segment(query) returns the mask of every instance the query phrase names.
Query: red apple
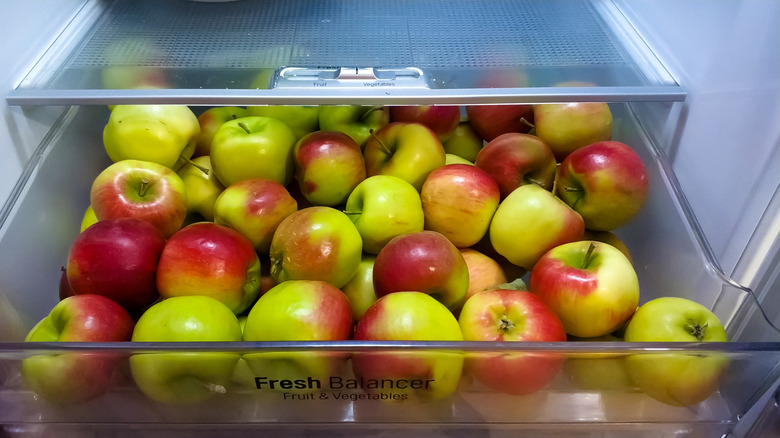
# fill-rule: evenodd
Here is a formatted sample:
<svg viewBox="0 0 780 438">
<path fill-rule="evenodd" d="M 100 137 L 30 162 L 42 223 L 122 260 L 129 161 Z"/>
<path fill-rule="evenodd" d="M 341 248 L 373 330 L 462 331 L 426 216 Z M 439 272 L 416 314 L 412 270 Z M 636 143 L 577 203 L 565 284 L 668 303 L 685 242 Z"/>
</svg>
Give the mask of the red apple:
<svg viewBox="0 0 780 438">
<path fill-rule="evenodd" d="M 430 295 L 456 313 L 464 303 L 469 282 L 467 265 L 458 249 L 442 234 L 432 231 L 423 231 L 399 236 L 393 239 L 379 251 L 375 260 L 373 278 L 376 297 L 382 297 L 391 293 L 403 291 L 419 291 Z"/>
<path fill-rule="evenodd" d="M 76 295 L 97 294 L 113 299 L 133 314 L 157 300 L 158 296 L 155 280 L 158 262 L 165 243 L 165 238 L 157 228 L 147 222 L 132 218 L 121 218 L 100 221 L 85 229 L 75 240 L 69 252 L 67 266 L 67 280 Z"/>
<path fill-rule="evenodd" d="M 140 219 L 155 225 L 167 238 L 181 227 L 187 214 L 187 201 L 184 183 L 180 177 L 168 167 L 152 162 L 133 160 L 122 160 L 111 165 L 101 172 L 93 182 L 90 194 L 91 205 L 99 221 L 127 217 Z"/>
<path fill-rule="evenodd" d="M 463 365 L 463 355 L 457 352 L 424 350 L 412 351 L 397 351 L 365 352 L 356 353 L 352 358 L 353 372 L 364 391 L 371 393 L 391 393 L 403 398 L 428 400 L 444 398 L 455 391 L 460 381 Z M 454 315 L 441 303 L 424 293 L 411 291 L 394 293 L 380 298 L 369 308 L 355 326 L 353 339 L 360 341 L 463 341 L 463 336 Z M 389 381 L 394 383 L 392 388 L 381 388 L 382 381 Z"/>
<path fill-rule="evenodd" d="M 526 291 L 498 289 L 479 292 L 467 300 L 459 316 L 459 323 L 465 341 L 522 342 L 563 342 L 567 339 L 565 330 L 559 318 L 535 295 Z M 489 388 L 496 391 L 519 395 L 533 393 L 545 387 L 559 373 L 565 358 L 555 354 L 532 353 L 474 353 L 468 359 L 465 366 L 475 378 Z"/>
<path fill-rule="evenodd" d="M 117 362 L 122 357 L 114 354 L 95 352 L 70 352 L 46 355 L 36 355 L 22 360 L 22 376 L 29 387 L 37 394 L 50 401 L 66 404 L 81 402 L 96 398 L 106 392 L 112 384 Z M 125 309 L 113 300 L 99 295 L 85 294 L 65 298 L 53 307 L 49 315 L 36 324 L 26 337 L 27 342 L 130 342 L 134 325 L 134 321 Z"/>
<path fill-rule="evenodd" d="M 271 275 L 278 284 L 288 280 L 314 280 L 325 281 L 339 288 L 345 285 L 355 274 L 361 261 L 362 249 L 362 242 L 360 234 L 351 219 L 344 213 L 329 207 L 317 206 L 300 210 L 291 214 L 281 222 L 274 233 L 270 247 Z"/>
<path fill-rule="evenodd" d="M 623 326 L 637 308 L 639 297 L 639 285 L 637 276 L 631 263 L 622 252 L 609 244 L 591 241 L 578 241 L 557 246 L 543 255 L 536 264 L 531 272 L 529 282 L 529 290 L 539 296 L 560 318 L 568 334 L 582 338 L 598 337 L 611 333 Z"/>
<path fill-rule="evenodd" d="M 513 190 L 522 185 L 531 183 L 536 184 L 547 190 L 552 190 L 557 168 L 557 163 L 549 147 L 537 137 L 529 134 L 513 133 L 507 133 L 496 137 L 481 149 L 475 160 L 475 165 L 486 172 L 496 181 L 501 192 L 502 199 L 509 195 Z"/>
<path fill-rule="evenodd" d="M 260 284 L 260 261 L 250 241 L 239 232 L 228 227 L 209 222 L 201 222 L 186 226 L 171 237 L 164 246 L 159 262 L 156 280 L 160 295 L 163 299 L 179 296 L 199 295 L 208 296 L 219 301 L 237 314 L 242 312 L 251 306 L 258 296 Z"/>
<path fill-rule="evenodd" d="M 466 110 L 469 122 L 480 137 L 489 142 L 502 134 L 511 132 L 526 133 L 531 130 L 533 121 L 533 105 L 476 105 L 474 106 L 467 106 Z"/>
<path fill-rule="evenodd" d="M 437 136 L 442 143 L 451 137 L 460 123 L 460 106 L 455 106 L 422 105 L 418 106 L 398 106 L 390 107 L 390 122 L 420 123 L 431 129 Z"/>
<path fill-rule="evenodd" d="M 432 171 L 425 181 L 420 192 L 426 229 L 439 232 L 446 237 L 458 248 L 470 247 L 480 241 L 487 232 L 492 218 L 499 204 L 500 194 L 498 185 L 486 172 L 475 166 L 463 164 L 449 164 Z"/>
<path fill-rule="evenodd" d="M 561 164 L 557 192 L 558 196 L 582 216 L 587 229 L 599 231 L 609 231 L 624 225 L 631 221 L 641 209 L 647 198 L 649 191 L 649 179 L 647 170 L 641 158 L 632 148 L 623 143 L 615 141 L 604 141 L 585 146 L 571 153 Z"/>
<path fill-rule="evenodd" d="M 444 165 L 446 160 L 444 149 L 436 134 L 424 125 L 417 123 L 410 123 L 394 122 L 385 126 L 374 134 L 366 143 L 364 153 L 367 176 L 381 175 L 390 175 L 398 177 L 408 182 L 419 191 L 426 178 L 433 170 Z"/>
<path fill-rule="evenodd" d="M 268 255 L 273 234 L 283 219 L 298 210 L 298 204 L 285 187 L 276 181 L 262 178 L 250 178 L 233 184 L 224 190 L 218 197 L 214 205 L 215 214 L 214 221 L 218 224 L 227 226 L 240 232 L 249 239 L 256 251 L 262 255 Z"/>
<path fill-rule="evenodd" d="M 332 131 L 316 131 L 306 135 L 297 142 L 294 148 L 295 167 L 296 171 L 295 176 L 303 196 L 313 204 L 318 205 L 333 206 L 343 204 L 352 191 L 366 176 L 366 170 L 363 156 L 360 146 L 350 137 L 344 133 Z"/>
</svg>

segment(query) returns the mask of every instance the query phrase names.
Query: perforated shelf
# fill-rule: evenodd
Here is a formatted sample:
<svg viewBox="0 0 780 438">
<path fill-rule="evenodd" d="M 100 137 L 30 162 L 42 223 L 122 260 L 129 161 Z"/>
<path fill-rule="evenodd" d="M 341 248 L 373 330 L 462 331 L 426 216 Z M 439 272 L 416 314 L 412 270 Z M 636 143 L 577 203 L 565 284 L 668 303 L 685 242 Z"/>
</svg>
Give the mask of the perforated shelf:
<svg viewBox="0 0 780 438">
<path fill-rule="evenodd" d="M 139 1 L 86 1 L 84 10 L 10 98 L 8 103 L 36 103 L 35 99 L 89 101 L 107 100 L 206 99 L 270 100 L 283 103 L 354 98 L 447 101 L 511 100 L 520 97 L 543 100 L 566 94 L 592 99 L 615 100 L 638 99 L 681 100 L 683 92 L 621 15 L 617 6 L 607 1 L 564 1 L 378 0 L 312 0 L 208 2 L 143 0 Z M 293 90 L 274 80 L 281 66 L 321 69 L 347 68 L 412 69 L 423 73 L 414 85 L 387 81 L 344 89 L 344 83 L 297 83 Z M 566 92 L 556 87 L 567 82 Z"/>
</svg>

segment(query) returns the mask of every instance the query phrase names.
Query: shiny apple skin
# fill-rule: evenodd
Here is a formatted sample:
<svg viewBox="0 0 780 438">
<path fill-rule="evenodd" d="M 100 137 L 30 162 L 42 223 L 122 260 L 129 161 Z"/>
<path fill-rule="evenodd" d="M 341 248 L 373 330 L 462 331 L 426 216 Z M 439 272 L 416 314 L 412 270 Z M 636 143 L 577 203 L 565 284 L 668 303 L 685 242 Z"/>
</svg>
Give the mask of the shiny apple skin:
<svg viewBox="0 0 780 438">
<path fill-rule="evenodd" d="M 442 234 L 432 231 L 424 231 L 399 236 L 391 240 L 377 255 L 374 265 L 374 289 L 378 298 L 395 292 L 404 291 L 417 291 L 431 295 L 453 312 L 457 312 L 464 303 L 469 283 L 468 268 L 459 250 Z"/>
<path fill-rule="evenodd" d="M 558 196 L 582 216 L 585 222 L 586 228 L 597 231 L 610 231 L 627 224 L 637 215 L 644 205 L 649 194 L 649 178 L 647 170 L 641 158 L 629 145 L 615 141 L 606 141 L 588 145 L 573 152 L 561 163 L 557 191 Z"/>
<path fill-rule="evenodd" d="M 314 205 L 334 206 L 343 204 L 356 186 L 366 178 L 366 170 L 363 155 L 359 146 L 354 140 L 344 133 L 331 131 L 316 131 L 305 136 L 298 141 L 294 148 L 295 165 L 296 171 L 295 176 L 304 197 Z"/>
<path fill-rule="evenodd" d="M 83 231 L 75 240 L 69 252 L 66 272 L 69 285 L 76 295 L 89 294 L 103 295 L 115 301 L 134 314 L 155 301 L 158 297 L 155 278 L 159 259 L 166 242 L 160 230 L 148 223 L 139 219 L 122 218 L 99 221 Z"/>
<path fill-rule="evenodd" d="M 390 107 L 390 122 L 420 123 L 426 126 L 432 130 L 442 142 L 448 140 L 454 133 L 460 122 L 460 106 L 432 105 L 420 105 L 418 106 L 396 106 Z"/>
<path fill-rule="evenodd" d="M 426 179 L 420 193 L 425 220 L 425 229 L 439 232 L 446 237 L 458 248 L 470 247 L 480 241 L 487 232 L 500 200 L 499 188 L 493 178 L 482 170 L 474 166 L 462 164 L 451 164 L 435 169 Z"/>
<path fill-rule="evenodd" d="M 482 148 L 475 159 L 475 165 L 484 171 L 496 181 L 500 189 L 502 200 L 514 190 L 521 185 L 533 183 L 547 190 L 552 190 L 557 168 L 557 163 L 549 147 L 537 137 L 529 134 L 515 133 L 507 133 L 495 138 Z"/>
<path fill-rule="evenodd" d="M 239 314 L 251 306 L 258 296 L 260 284 L 260 261 L 249 240 L 237 231 L 228 227 L 208 222 L 201 222 L 187 226 L 172 236 L 167 242 L 160 258 L 156 279 L 159 292 L 163 299 L 181 296 L 199 295 L 208 296 L 219 301 L 235 313 Z"/>
<path fill-rule="evenodd" d="M 346 284 L 356 273 L 362 256 L 362 240 L 359 232 L 348 216 L 342 212 L 329 207 L 315 206 L 300 210 L 290 215 L 281 222 L 273 236 L 270 249 L 271 275 L 278 284 L 288 280 L 316 280 L 325 281 L 339 288 Z"/>
<path fill-rule="evenodd" d="M 539 296 L 560 318 L 568 334 L 582 338 L 598 337 L 611 333 L 623 326 L 636 310 L 639 299 L 639 285 L 637 275 L 631 263 L 620 250 L 608 244 L 594 241 L 577 241 L 555 247 L 543 255 L 536 264 L 531 272 L 529 280 L 529 290 Z M 595 246 L 590 257 L 586 263 L 586 256 L 591 243 Z"/>
</svg>

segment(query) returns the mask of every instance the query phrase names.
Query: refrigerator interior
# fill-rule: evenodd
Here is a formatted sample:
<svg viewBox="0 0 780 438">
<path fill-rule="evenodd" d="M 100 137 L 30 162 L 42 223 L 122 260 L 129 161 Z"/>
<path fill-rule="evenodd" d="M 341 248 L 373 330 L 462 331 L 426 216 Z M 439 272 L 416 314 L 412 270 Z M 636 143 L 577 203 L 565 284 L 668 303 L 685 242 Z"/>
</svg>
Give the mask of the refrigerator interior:
<svg viewBox="0 0 780 438">
<path fill-rule="evenodd" d="M 712 435 L 732 432 L 741 417 L 761 401 L 778 376 L 778 332 L 763 314 L 776 321 L 779 301 L 771 297 L 776 228 L 771 222 L 777 183 L 778 126 L 755 126 L 747 112 L 734 116 L 734 126 L 750 132 L 756 160 L 738 160 L 740 147 L 727 148 L 724 157 L 699 150 L 712 140 L 703 136 L 711 100 L 777 95 L 777 52 L 765 51 L 768 69 L 754 69 L 745 87 L 758 83 L 753 90 L 717 90 L 723 79 L 704 69 L 692 73 L 681 48 L 677 59 L 671 46 L 686 40 L 682 30 L 703 3 L 680 7 L 664 1 L 665 9 L 647 3 L 573 2 L 457 2 L 457 8 L 437 2 L 232 2 L 225 5 L 178 1 L 136 2 L 64 2 L 61 12 L 71 11 L 69 25 L 55 31 L 51 46 L 17 71 L 30 71 L 23 79 L 13 78 L 5 109 L 10 128 L 3 152 L 18 158 L 4 162 L 3 174 L 15 177 L 0 216 L 0 248 L 3 310 L 1 370 L 8 370 L 0 387 L 1 420 L 22 433 L 41 431 L 52 424 L 77 432 L 80 424 L 99 423 L 118 436 L 126 432 L 107 425 L 112 422 L 137 423 L 164 429 L 204 422 L 225 430 L 255 423 L 281 423 L 280 430 L 305 436 L 318 428 L 296 429 L 294 423 L 312 423 L 338 435 L 344 423 L 381 433 L 383 424 L 392 424 L 398 434 L 436 424 L 438 433 L 501 436 L 519 428 L 542 436 L 553 430 L 578 435 L 605 431 L 650 436 Z M 652 198 L 638 219 L 619 233 L 633 251 L 642 284 L 642 301 L 668 293 L 693 298 L 713 309 L 726 323 L 733 343 L 710 349 L 697 345 L 673 347 L 692 354 L 725 355 L 732 364 L 716 396 L 693 409 L 665 406 L 633 387 L 608 392 L 578 389 L 563 373 L 545 390 L 532 397 L 510 397 L 464 380 L 454 399 L 387 407 L 361 401 L 303 406 L 280 403 L 279 394 L 260 394 L 245 385 L 237 393 L 193 409 L 151 403 L 126 380 L 100 401 L 64 408 L 50 405 L 26 391 L 15 373 L 22 358 L 62 348 L 48 345 L 34 351 L 14 342 L 55 304 L 59 269 L 78 230 L 92 178 L 108 164 L 99 136 L 111 103 L 184 103 L 198 111 L 213 105 L 288 104 L 451 104 L 564 102 L 572 100 L 609 101 L 617 121 L 615 138 L 637 146 L 652 171 Z M 522 353 L 561 354 L 569 359 L 584 359 L 594 352 L 613 352 L 619 357 L 653 354 L 642 346 L 529 346 Z M 757 2 L 724 2 L 699 24 L 711 32 L 737 9 L 736 33 L 743 32 L 763 10 Z M 700 156 L 712 157 L 706 164 L 727 174 L 761 161 L 762 167 L 724 189 L 721 180 L 701 171 Z M 109 81 L 141 77 L 148 71 L 154 81 L 162 71 L 167 88 L 126 89 Z M 268 346 L 267 350 L 361 352 L 351 345 Z M 721 201 L 710 197 L 721 190 L 743 206 L 720 213 Z M 491 348 L 468 346 L 431 346 L 484 356 Z M 555 85 L 574 78 L 597 83 L 597 87 Z M 671 32 L 660 32 L 674 7 L 678 13 Z M 767 119 L 779 109 L 776 101 L 765 103 Z M 766 42 L 759 26 L 753 26 L 755 42 Z M 116 351 L 129 358 L 135 349 L 125 345 Z M 243 351 L 253 346 L 219 346 L 226 351 Z M 691 50 L 704 42 L 695 39 L 686 43 Z M 34 266 L 37 275 L 19 275 Z M 726 53 L 737 57 L 738 43 Z M 511 33 L 518 27 L 535 31 Z"/>
</svg>

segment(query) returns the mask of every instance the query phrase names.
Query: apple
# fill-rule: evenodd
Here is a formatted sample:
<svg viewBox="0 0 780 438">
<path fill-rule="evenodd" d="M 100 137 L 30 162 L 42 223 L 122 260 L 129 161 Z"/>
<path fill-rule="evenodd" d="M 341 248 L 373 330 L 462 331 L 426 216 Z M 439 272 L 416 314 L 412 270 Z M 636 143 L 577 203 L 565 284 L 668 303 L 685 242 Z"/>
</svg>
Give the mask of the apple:
<svg viewBox="0 0 780 438">
<path fill-rule="evenodd" d="M 704 401 L 716 391 L 728 368 L 729 360 L 724 354 L 698 351 L 687 353 L 660 353 L 650 352 L 634 354 L 626 358 L 626 365 L 630 376 L 644 393 L 664 403 L 675 406 L 690 406 Z M 625 342 L 727 342 L 727 336 L 720 320 L 710 309 L 690 299 L 678 297 L 661 297 L 649 301 L 638 308 L 625 329 Z"/>
<path fill-rule="evenodd" d="M 276 285 L 258 299 L 249 313 L 244 331 L 244 341 L 258 342 L 269 341 L 337 341 L 348 340 L 352 335 L 353 322 L 350 304 L 347 298 L 339 289 L 328 283 L 322 281 L 302 280 L 290 280 Z M 271 379 L 295 381 L 299 379 L 315 379 L 326 382 L 332 375 L 339 375 L 341 370 L 346 366 L 347 357 L 338 353 L 314 353 L 310 352 L 260 352 L 244 354 L 244 358 L 257 376 L 266 376 L 269 389 L 279 389 L 271 387 Z"/>
<path fill-rule="evenodd" d="M 90 201 L 96 217 L 100 221 L 128 217 L 144 220 L 152 224 L 168 237 L 178 230 L 184 222 L 187 212 L 187 197 L 183 181 L 173 170 L 158 163 L 135 160 L 124 160 L 112 164 L 101 172 L 92 183 L 90 194 Z"/>
<path fill-rule="evenodd" d="M 470 247 L 480 241 L 487 232 L 492 218 L 499 204 L 500 196 L 499 186 L 489 174 L 475 166 L 460 164 L 452 164 L 437 168 L 430 173 L 422 186 L 420 194 L 425 221 L 425 229 L 436 231 L 444 235 L 458 248 Z"/>
<path fill-rule="evenodd" d="M 441 142 L 447 154 L 452 154 L 461 157 L 466 160 L 473 163 L 477 155 L 484 145 L 483 139 L 479 136 L 468 121 L 464 121 L 459 123 L 453 134 L 446 140 Z"/>
<path fill-rule="evenodd" d="M 483 170 L 497 182 L 500 189 L 502 199 L 506 198 L 513 190 L 522 185 L 533 183 L 549 191 L 552 190 L 557 168 L 557 163 L 549 147 L 537 137 L 529 134 L 515 133 L 501 134 L 482 148 L 475 160 L 475 165 Z"/>
<path fill-rule="evenodd" d="M 227 106 L 223 107 L 214 107 L 207 109 L 197 117 L 200 128 L 200 133 L 197 138 L 196 147 L 193 154 L 193 157 L 209 156 L 214 135 L 224 122 L 249 116 L 250 114 L 245 108 L 232 106 Z"/>
<path fill-rule="evenodd" d="M 432 231 L 422 231 L 403 235 L 393 238 L 377 255 L 374 265 L 373 275 L 374 289 L 377 297 L 382 297 L 389 294 L 402 291 L 416 291 L 428 294 L 443 304 L 451 311 L 456 313 L 464 303 L 469 282 L 468 268 L 459 250 L 442 234 Z"/>
<path fill-rule="evenodd" d="M 560 320 L 538 296 L 526 291 L 502 289 L 480 291 L 468 299 L 461 310 L 458 320 L 465 341 L 518 342 L 563 342 L 567 340 L 566 333 Z M 566 358 L 558 354 L 530 353 L 488 353 L 476 352 L 469 355 L 466 362 L 466 369 L 480 382 L 494 391 L 519 395 L 531 394 L 547 386 L 560 370 Z"/>
<path fill-rule="evenodd" d="M 195 214 L 209 221 L 214 220 L 215 201 L 225 188 L 225 187 L 215 175 L 211 166 L 210 157 L 206 155 L 194 158 L 179 169 L 177 173 L 184 184 L 187 201 L 187 214 Z"/>
<path fill-rule="evenodd" d="M 366 311 L 377 299 L 374 289 L 373 282 L 373 269 L 376 258 L 376 256 L 368 254 L 363 254 L 362 258 L 357 271 L 350 281 L 341 288 L 342 291 L 349 301 L 353 320 L 357 321 L 364 315 Z"/>
<path fill-rule="evenodd" d="M 210 154 L 212 166 L 217 177 L 226 187 L 247 178 L 264 178 L 274 180 L 286 186 L 292 179 L 294 170 L 293 149 L 296 139 L 293 133 L 285 123 L 273 118 L 256 116 L 236 119 L 224 122 L 214 135 Z"/>
<path fill-rule="evenodd" d="M 464 359 L 462 353 L 455 351 L 433 351 L 429 350 L 409 351 L 357 352 L 352 356 L 353 373 L 363 382 L 363 390 L 370 393 L 377 391 L 383 379 L 395 382 L 392 388 L 382 388 L 383 393 L 406 394 L 409 399 L 424 400 L 442 399 L 454 393 L 460 381 Z M 355 326 L 353 339 L 360 341 L 462 341 L 463 337 L 457 320 L 447 308 L 429 295 L 414 290 L 394 293 L 381 297 L 369 308 Z"/>
<path fill-rule="evenodd" d="M 220 194 L 215 203 L 215 214 L 214 221 L 218 224 L 227 226 L 241 232 L 251 243 L 258 254 L 268 255 L 273 234 L 283 219 L 298 210 L 298 205 L 286 188 L 276 181 L 262 178 L 250 178 L 231 185 Z"/>
<path fill-rule="evenodd" d="M 510 262 L 530 271 L 539 258 L 546 252 L 556 246 L 581 239 L 584 232 L 584 223 L 580 215 L 548 191 L 535 184 L 527 184 L 519 187 L 509 194 L 499 205 L 492 219 L 489 230 L 490 241 L 496 252 L 503 256 Z"/>
<path fill-rule="evenodd" d="M 260 284 L 260 261 L 250 241 L 239 232 L 228 227 L 209 222 L 201 222 L 186 226 L 168 239 L 159 260 L 156 278 L 156 283 L 160 296 L 164 299 L 180 296 L 199 295 L 209 296 L 219 301 L 237 314 L 249 308 L 257 300 Z"/>
<path fill-rule="evenodd" d="M 626 365 L 626 355 L 615 353 L 596 352 L 594 353 L 580 353 L 570 355 L 564 364 L 563 369 L 564 373 L 573 384 L 580 389 L 602 391 L 626 390 L 635 386 L 628 373 Z M 592 338 L 580 338 L 570 337 L 568 341 L 575 342 L 623 342 L 623 339 L 611 334 Z"/>
<path fill-rule="evenodd" d="M 469 123 L 477 134 L 483 139 L 488 142 L 503 134 L 511 132 L 526 133 L 530 131 L 533 126 L 534 116 L 534 110 L 532 105 L 475 105 L 466 107 L 466 111 Z"/>
<path fill-rule="evenodd" d="M 346 284 L 355 274 L 361 261 L 362 245 L 360 234 L 351 220 L 342 212 L 329 207 L 317 206 L 299 210 L 286 217 L 279 225 L 273 235 L 270 250 L 271 276 L 277 284 L 289 280 L 314 280 L 325 281 L 338 288 Z"/>
<path fill-rule="evenodd" d="M 366 106 L 348 105 L 346 106 L 321 106 L 319 112 L 319 129 L 326 131 L 333 131 L 342 132 L 348 135 L 363 149 L 366 142 L 371 136 L 371 131 L 377 131 L 381 128 L 389 123 L 389 108 L 381 106 Z"/>
<path fill-rule="evenodd" d="M 98 221 L 96 216 L 94 210 L 90 204 L 85 210 L 84 214 L 83 214 L 81 223 L 80 228 L 81 233 L 88 227 Z"/>
<path fill-rule="evenodd" d="M 122 357 L 112 353 L 79 351 L 54 354 L 36 355 L 22 359 L 21 370 L 24 381 L 35 393 L 47 400 L 58 403 L 67 404 L 82 402 L 93 399 L 105 393 L 112 385 L 117 362 Z M 25 342 L 125 342 L 130 340 L 135 322 L 124 308 L 112 300 L 101 295 L 85 294 L 67 297 L 55 305 L 47 316 L 37 323 L 26 337 Z"/>
<path fill-rule="evenodd" d="M 647 170 L 641 158 L 633 149 L 624 143 L 613 141 L 605 141 L 587 145 L 571 153 L 561 163 L 557 188 L 557 195 L 582 216 L 588 229 L 599 231 L 609 231 L 624 225 L 631 221 L 641 209 L 647 198 L 649 191 L 649 179 Z"/>
<path fill-rule="evenodd" d="M 354 223 L 363 240 L 363 251 L 370 254 L 377 254 L 392 238 L 404 234 L 418 232 L 424 230 L 424 214 L 419 193 L 411 184 L 397 177 L 389 175 L 376 175 L 367 178 L 356 186 L 347 199 L 346 206 L 346 213 Z"/>
<path fill-rule="evenodd" d="M 320 107 L 316 106 L 275 106 L 250 106 L 246 108 L 250 116 L 260 116 L 273 118 L 284 122 L 292 131 L 296 139 L 299 139 L 306 135 L 319 129 L 319 117 Z"/>
<path fill-rule="evenodd" d="M 129 159 L 154 162 L 175 170 L 182 166 L 193 154 L 200 131 L 198 119 L 189 107 L 182 105 L 116 105 L 112 110 L 103 132 L 103 140 L 105 149 L 112 161 L 116 162 Z"/>
<path fill-rule="evenodd" d="M 119 303 L 132 314 L 146 307 L 158 298 L 155 280 L 158 262 L 165 243 L 165 238 L 159 230 L 147 222 L 132 218 L 120 218 L 99 221 L 85 230 L 77 236 L 69 251 L 66 272 L 68 283 L 76 295 L 96 294 L 105 296 Z"/>
<path fill-rule="evenodd" d="M 353 327 L 350 303 L 342 291 L 327 282 L 310 280 L 290 280 L 276 285 L 260 297 L 252 307 L 248 315 L 243 337 L 244 341 L 333 341 L 350 339 Z"/>
<path fill-rule="evenodd" d="M 507 276 L 499 263 L 490 257 L 472 248 L 461 248 L 460 251 L 466 263 L 469 274 L 469 285 L 466 296 L 466 299 L 481 291 L 491 289 L 508 282 Z"/>
<path fill-rule="evenodd" d="M 347 135 L 341 132 L 323 131 L 317 131 L 306 135 L 297 142 L 294 148 L 294 153 L 297 182 L 304 197 L 315 205 L 333 206 L 345 203 L 350 193 L 366 176 L 366 169 L 362 152 L 358 144 Z"/>
<path fill-rule="evenodd" d="M 445 155 L 445 165 L 454 164 L 459 164 L 474 165 L 474 163 L 469 161 L 466 159 L 459 156 L 452 154 L 448 153 L 446 154 Z"/>
<path fill-rule="evenodd" d="M 427 176 L 435 169 L 445 164 L 445 152 L 440 142 L 433 131 L 419 123 L 409 123 L 395 122 L 387 125 L 373 135 L 366 143 L 364 153 L 367 177 L 380 174 L 396 176 L 410 183 L 419 191 Z"/>
<path fill-rule="evenodd" d="M 529 280 L 529 290 L 539 296 L 560 318 L 568 334 L 583 338 L 604 336 L 622 327 L 635 311 L 639 300 L 639 285 L 637 276 L 631 263 L 619 250 L 608 244 L 591 241 L 578 241 L 557 246 L 543 255 L 536 264 L 531 272 Z"/>
<path fill-rule="evenodd" d="M 612 115 L 608 104 L 596 102 L 573 102 L 567 103 L 538 104 L 533 106 L 534 125 L 536 135 L 550 147 L 559 163 L 572 152 L 581 147 L 597 142 L 610 140 L 612 136 Z"/>
<path fill-rule="evenodd" d="M 420 123 L 431 129 L 442 143 L 453 135 L 460 122 L 460 106 L 432 105 L 419 105 L 417 106 L 396 106 L 390 107 L 390 122 Z"/>
<path fill-rule="evenodd" d="M 103 89 L 126 89 L 171 88 L 163 68 L 157 66 L 157 62 L 164 59 L 167 55 L 159 45 L 159 41 L 146 37 L 135 36 L 117 39 L 113 39 L 111 43 L 105 45 L 100 56 L 104 59 L 105 65 L 102 69 L 102 77 Z"/>
<path fill-rule="evenodd" d="M 240 356 L 234 352 L 179 352 L 141 353 L 133 354 L 129 359 L 132 376 L 139 389 L 147 396 L 155 401 L 167 403 L 196 403 L 227 392 L 231 378 Z M 228 307 L 210 296 L 191 295 L 166 299 L 155 304 L 145 311 L 138 320 L 132 335 L 132 342 L 238 342 L 242 340 L 241 328 L 236 316 Z"/>
</svg>

